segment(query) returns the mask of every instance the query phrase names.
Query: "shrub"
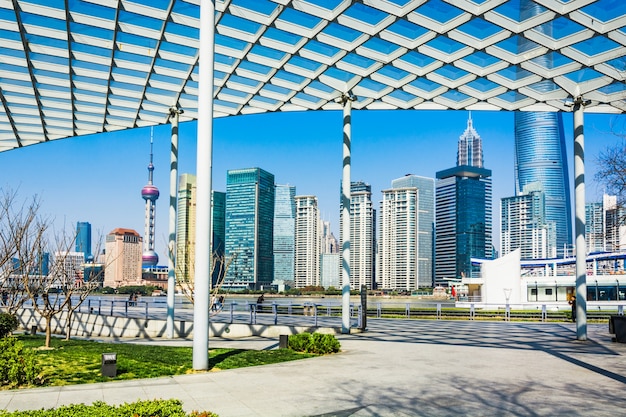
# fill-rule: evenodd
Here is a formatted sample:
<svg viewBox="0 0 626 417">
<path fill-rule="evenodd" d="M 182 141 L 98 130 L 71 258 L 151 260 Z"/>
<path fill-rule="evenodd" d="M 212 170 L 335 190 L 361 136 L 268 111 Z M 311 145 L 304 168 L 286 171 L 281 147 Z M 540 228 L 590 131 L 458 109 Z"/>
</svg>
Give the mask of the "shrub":
<svg viewBox="0 0 626 417">
<path fill-rule="evenodd" d="M 33 351 L 24 347 L 23 343 L 12 337 L 5 337 L 0 340 L 0 385 L 9 387 L 10 388 L 28 384 L 35 384 L 38 380 L 38 375 L 40 371 Z"/>
<path fill-rule="evenodd" d="M 340 350 L 340 344 L 334 335 L 328 334 L 312 333 L 301 333 L 299 334 L 289 336 L 288 343 L 289 348 L 295 351 L 307 353 L 322 354 L 335 353 Z"/>
<path fill-rule="evenodd" d="M 183 410 L 181 401 L 177 400 L 155 400 L 151 401 L 139 401 L 116 406 L 109 405 L 103 402 L 98 401 L 89 406 L 82 404 L 63 406 L 56 409 L 46 409 L 27 411 L 18 411 L 12 412 L 0 411 L 0 417 L 96 417 L 115 417 L 122 416 L 145 417 L 217 417 L 216 414 L 209 412 L 193 412 L 187 415 Z"/>
<path fill-rule="evenodd" d="M 5 337 L 18 328 L 18 320 L 16 316 L 8 313 L 0 313 L 0 337 Z"/>
</svg>

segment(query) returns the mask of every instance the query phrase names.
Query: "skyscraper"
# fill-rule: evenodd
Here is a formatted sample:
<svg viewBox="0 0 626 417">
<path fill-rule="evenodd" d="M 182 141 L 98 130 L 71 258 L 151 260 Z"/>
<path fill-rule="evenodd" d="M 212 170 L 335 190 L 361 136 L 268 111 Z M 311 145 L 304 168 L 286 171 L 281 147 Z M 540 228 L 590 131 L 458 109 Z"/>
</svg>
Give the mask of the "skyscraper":
<svg viewBox="0 0 626 417">
<path fill-rule="evenodd" d="M 317 198 L 314 196 L 295 196 L 296 207 L 295 230 L 295 288 L 302 288 L 308 286 L 320 286 L 320 256 L 321 248 L 319 212 Z"/>
<path fill-rule="evenodd" d="M 194 283 L 194 267 L 196 235 L 196 177 L 191 174 L 182 174 L 179 178 L 179 184 L 177 206 L 176 233 L 176 276 L 179 281 Z M 221 265 L 220 261 L 225 251 L 225 193 L 217 191 L 212 191 L 212 248 L 213 254 L 218 256 L 214 258 L 215 264 L 211 265 L 213 271 L 211 284 L 216 285 Z"/>
<path fill-rule="evenodd" d="M 153 141 L 152 130 L 151 128 L 150 145 L 150 161 L 148 167 L 148 184 L 142 188 L 141 194 L 143 199 L 145 200 L 145 224 L 144 245 L 145 245 L 142 257 L 142 264 L 146 269 L 157 265 L 159 259 L 157 254 L 154 249 L 155 230 L 156 201 L 159 197 L 159 191 L 157 187 L 153 185 L 153 173 L 154 169 L 153 160 Z"/>
<path fill-rule="evenodd" d="M 600 202 L 585 203 L 585 241 L 587 248 L 587 253 L 601 252 L 605 251 L 605 215 L 604 204 Z"/>
<path fill-rule="evenodd" d="M 382 190 L 383 196 L 380 213 L 381 221 L 381 228 L 379 245 L 378 274 L 379 286 L 384 289 L 403 290 L 410 291 L 422 287 L 431 287 L 433 283 L 433 235 L 434 213 L 434 179 L 408 175 L 392 181 L 392 189 Z"/>
<path fill-rule="evenodd" d="M 229 268 L 223 286 L 235 289 L 260 289 L 271 284 L 274 275 L 273 256 L 273 239 L 275 194 L 274 175 L 259 168 L 231 170 L 227 171 L 226 210 L 225 222 L 226 226 L 225 247 L 227 258 L 235 257 Z"/>
<path fill-rule="evenodd" d="M 353 289 L 360 289 L 362 285 L 366 285 L 368 289 L 374 288 L 375 274 L 375 259 L 376 213 L 373 207 L 371 196 L 371 185 L 361 181 L 351 182 L 350 211 L 350 287 Z M 340 204 L 340 210 L 344 207 Z M 341 227 L 341 217 L 340 219 L 340 229 Z M 340 238 L 340 248 L 342 243 Z"/>
<path fill-rule="evenodd" d="M 604 227 L 605 231 L 605 250 L 609 252 L 616 252 L 626 250 L 626 226 L 624 223 L 624 219 L 626 216 L 626 209 L 617 204 L 617 197 L 615 196 L 603 195 L 603 207 L 605 214 L 605 223 Z"/>
<path fill-rule="evenodd" d="M 520 256 L 522 260 L 554 258 L 556 254 L 556 226 L 554 222 L 545 220 L 545 195 L 540 183 L 526 184 L 520 195 L 505 198 L 501 198 L 501 254 L 505 255 L 517 249 L 521 250 Z"/>
<path fill-rule="evenodd" d="M 77 222 L 76 231 L 75 252 L 83 252 L 85 260 L 92 258 L 93 256 L 91 252 L 91 224 L 88 222 Z"/>
<path fill-rule="evenodd" d="M 186 174 L 179 175 L 179 184 L 177 200 L 176 225 L 176 247 L 175 268 L 177 281 L 182 282 L 194 282 L 194 269 L 196 230 L 195 224 L 196 216 L 196 175 Z"/>
<path fill-rule="evenodd" d="M 296 190 L 295 186 L 285 185 L 276 185 L 276 189 L 274 219 L 274 278 L 273 282 L 276 286 L 294 282 L 294 261 L 295 239 L 295 227 L 296 209 L 295 194 Z"/>
<path fill-rule="evenodd" d="M 541 182 L 545 195 L 546 220 L 556 222 L 556 232 L 557 256 L 561 257 L 567 252 L 572 243 L 572 232 L 571 203 L 567 159 L 562 116 L 561 112 L 515 112 L 515 194 L 519 195 L 527 183 Z"/>
<path fill-rule="evenodd" d="M 463 134 L 460 137 L 458 142 L 457 161 L 457 166 L 462 166 L 464 165 L 478 167 L 483 167 L 483 161 L 482 140 L 474 128 L 470 112 L 467 123 L 467 127 Z"/>
<path fill-rule="evenodd" d="M 459 139 L 458 163 L 471 163 L 476 165 L 460 165 L 436 173 L 436 204 L 435 279 L 436 283 L 442 283 L 447 280 L 470 276 L 478 272 L 478 267 L 472 266 L 471 258 L 493 258 L 492 231 L 492 196 L 491 171 L 483 167 L 483 160 L 481 139 L 472 126 L 471 116 L 466 131 Z M 473 146 L 466 146 L 470 141 Z"/>
</svg>

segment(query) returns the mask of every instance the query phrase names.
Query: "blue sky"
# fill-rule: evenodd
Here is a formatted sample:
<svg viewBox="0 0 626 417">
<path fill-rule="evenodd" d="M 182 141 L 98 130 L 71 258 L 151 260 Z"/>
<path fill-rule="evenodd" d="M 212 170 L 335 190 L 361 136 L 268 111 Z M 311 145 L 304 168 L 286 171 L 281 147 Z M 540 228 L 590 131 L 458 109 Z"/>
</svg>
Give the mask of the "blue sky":
<svg viewBox="0 0 626 417">
<path fill-rule="evenodd" d="M 92 225 L 94 237 L 105 235 L 117 227 L 132 228 L 144 234 L 144 204 L 140 193 L 147 180 L 150 143 L 150 127 L 60 140 L 0 153 L 0 187 L 17 189 L 22 200 L 38 194 L 42 202 L 41 213 L 54 219 L 56 228 L 74 228 L 77 221 L 89 221 Z M 260 167 L 274 174 L 276 183 L 295 185 L 297 195 L 317 195 L 322 217 L 330 222 L 338 237 L 339 197 L 342 164 L 342 114 L 339 110 L 251 115 L 216 119 L 214 125 L 213 189 L 225 191 L 226 170 L 230 169 Z M 456 165 L 457 140 L 466 128 L 469 113 L 465 111 L 356 111 L 352 112 L 352 180 L 361 180 L 371 184 L 375 206 L 378 210 L 382 189 L 389 188 L 392 180 L 408 173 L 431 177 L 438 171 Z M 500 198 L 513 195 L 513 112 L 475 112 L 471 113 L 474 127 L 483 140 L 484 165 L 493 172 L 494 242 L 499 249 L 499 216 Z M 585 118 L 587 201 L 600 201 L 604 185 L 595 182 L 596 158 L 601 150 L 620 141 L 626 120 L 626 115 L 599 115 L 588 113 Z M 156 249 L 164 264 L 168 219 L 170 125 L 154 127 L 154 183 L 162 192 L 157 204 Z M 179 173 L 195 173 L 196 122 L 186 122 L 180 124 Z M 568 113 L 564 119 L 569 158 L 570 177 L 573 177 L 572 136 L 572 115 Z"/>
</svg>

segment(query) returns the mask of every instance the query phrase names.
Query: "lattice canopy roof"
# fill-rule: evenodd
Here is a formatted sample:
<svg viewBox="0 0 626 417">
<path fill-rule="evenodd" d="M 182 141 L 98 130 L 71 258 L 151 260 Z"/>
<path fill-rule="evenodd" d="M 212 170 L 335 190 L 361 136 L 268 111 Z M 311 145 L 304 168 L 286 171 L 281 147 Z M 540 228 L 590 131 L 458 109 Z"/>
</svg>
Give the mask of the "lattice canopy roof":
<svg viewBox="0 0 626 417">
<path fill-rule="evenodd" d="M 216 2 L 214 117 L 254 113 L 341 108 L 337 98 L 348 91 L 356 95 L 355 109 L 567 110 L 565 99 L 580 96 L 592 101 L 585 111 L 623 113 L 626 109 L 626 1 L 622 0 L 227 0 Z M 0 99 L 0 151 L 66 137 L 167 123 L 169 107 L 177 105 L 184 109 L 183 121 L 197 118 L 200 0 L 0 0 Z"/>
</svg>

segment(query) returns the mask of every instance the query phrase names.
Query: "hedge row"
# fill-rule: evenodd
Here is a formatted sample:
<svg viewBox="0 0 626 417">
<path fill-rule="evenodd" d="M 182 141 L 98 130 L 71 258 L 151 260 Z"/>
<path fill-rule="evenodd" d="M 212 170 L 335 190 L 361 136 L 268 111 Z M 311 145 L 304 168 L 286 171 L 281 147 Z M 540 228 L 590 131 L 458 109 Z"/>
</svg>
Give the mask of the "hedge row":
<svg viewBox="0 0 626 417">
<path fill-rule="evenodd" d="M 122 416 L 143 417 L 219 417 L 211 412 L 199 412 L 195 411 L 189 414 L 183 410 L 181 400 L 166 400 L 140 401 L 132 403 L 127 403 L 117 406 L 109 405 L 103 402 L 95 402 L 91 405 L 78 404 L 58 407 L 54 409 L 47 409 L 9 412 L 0 410 L 0 417 L 118 417 Z"/>
</svg>

